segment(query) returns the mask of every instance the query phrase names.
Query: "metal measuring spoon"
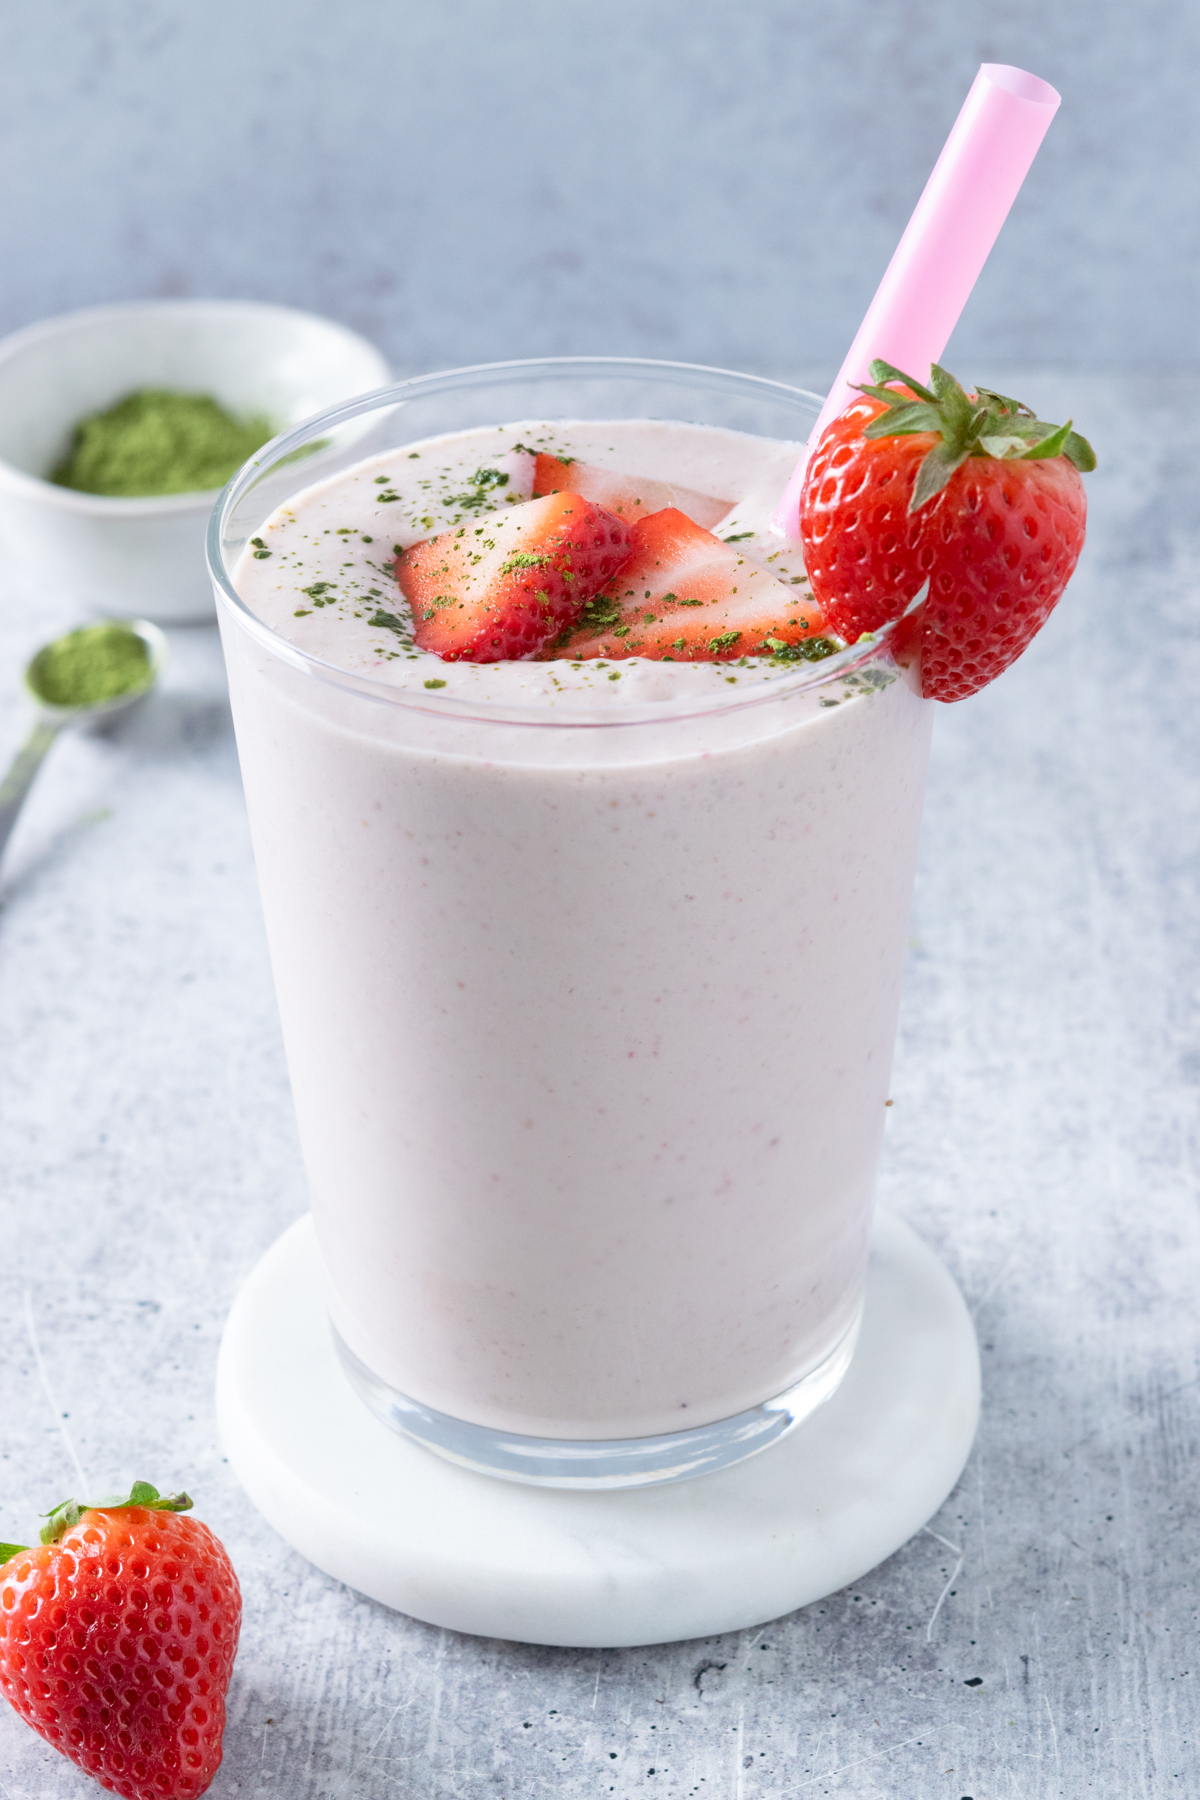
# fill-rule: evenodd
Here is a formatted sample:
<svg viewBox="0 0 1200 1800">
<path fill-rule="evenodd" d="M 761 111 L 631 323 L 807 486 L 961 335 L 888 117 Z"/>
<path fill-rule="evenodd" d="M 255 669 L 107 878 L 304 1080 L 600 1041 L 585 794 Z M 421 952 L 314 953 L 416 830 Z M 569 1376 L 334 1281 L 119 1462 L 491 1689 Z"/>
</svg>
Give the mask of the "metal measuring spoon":
<svg viewBox="0 0 1200 1800">
<path fill-rule="evenodd" d="M 167 641 L 163 633 L 149 621 L 104 619 L 78 629 L 120 628 L 139 638 L 147 649 L 146 673 L 137 685 L 110 698 L 84 704 L 68 706 L 50 703 L 37 687 L 38 663 L 43 654 L 76 633 L 72 632 L 41 647 L 24 671 L 24 687 L 39 709 L 33 728 L 0 783 L 0 851 L 1 855 L 42 762 L 61 731 L 68 727 L 88 726 L 112 720 L 144 699 L 158 680 L 167 659 Z"/>
</svg>

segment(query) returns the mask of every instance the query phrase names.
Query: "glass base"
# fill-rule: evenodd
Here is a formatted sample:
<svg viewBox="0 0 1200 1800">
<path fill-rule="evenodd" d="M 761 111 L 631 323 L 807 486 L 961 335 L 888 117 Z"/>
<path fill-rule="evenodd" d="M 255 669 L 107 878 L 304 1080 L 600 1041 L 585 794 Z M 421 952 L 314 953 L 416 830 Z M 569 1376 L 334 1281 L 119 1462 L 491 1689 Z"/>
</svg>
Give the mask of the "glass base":
<svg viewBox="0 0 1200 1800">
<path fill-rule="evenodd" d="M 533 1486 L 590 1490 L 638 1488 L 688 1479 L 735 1465 L 784 1438 L 834 1394 L 851 1363 L 861 1324 L 861 1304 L 849 1328 L 826 1359 L 793 1386 L 755 1407 L 705 1426 L 669 1434 L 616 1440 L 559 1440 L 509 1433 L 463 1421 L 427 1407 L 387 1386 L 358 1359 L 334 1329 L 333 1337 L 343 1368 L 356 1392 L 374 1415 L 398 1432 L 450 1462 L 490 1476 Z"/>
</svg>

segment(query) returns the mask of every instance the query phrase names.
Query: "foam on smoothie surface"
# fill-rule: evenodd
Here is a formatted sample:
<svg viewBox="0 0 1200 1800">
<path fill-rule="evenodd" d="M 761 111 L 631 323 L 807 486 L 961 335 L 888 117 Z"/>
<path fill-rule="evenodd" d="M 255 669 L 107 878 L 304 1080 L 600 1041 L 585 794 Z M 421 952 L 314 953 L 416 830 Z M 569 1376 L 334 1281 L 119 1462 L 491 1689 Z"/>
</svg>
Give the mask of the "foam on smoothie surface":
<svg viewBox="0 0 1200 1800">
<path fill-rule="evenodd" d="M 137 497 L 207 491 L 223 486 L 248 457 L 273 435 L 273 426 L 264 416 L 239 421 L 209 396 L 147 387 L 126 396 L 107 409 L 82 419 L 75 427 L 70 448 L 48 477 L 56 484 L 82 492 L 111 497 Z"/>
<path fill-rule="evenodd" d="M 776 678 L 781 672 L 763 657 L 724 663 L 675 664 L 654 660 L 450 663 L 414 647 L 409 609 L 395 579 L 394 557 L 411 545 L 531 498 L 533 451 L 670 482 L 698 493 L 742 495 L 712 531 L 804 597 L 808 588 L 800 547 L 770 531 L 771 516 L 800 446 L 720 428 L 657 420 L 523 421 L 427 439 L 375 457 L 296 494 L 262 523 L 233 572 L 237 590 L 250 609 L 274 631 L 322 661 L 402 687 L 448 689 L 455 695 L 499 702 L 558 701 L 574 693 L 639 703 Z"/>
</svg>

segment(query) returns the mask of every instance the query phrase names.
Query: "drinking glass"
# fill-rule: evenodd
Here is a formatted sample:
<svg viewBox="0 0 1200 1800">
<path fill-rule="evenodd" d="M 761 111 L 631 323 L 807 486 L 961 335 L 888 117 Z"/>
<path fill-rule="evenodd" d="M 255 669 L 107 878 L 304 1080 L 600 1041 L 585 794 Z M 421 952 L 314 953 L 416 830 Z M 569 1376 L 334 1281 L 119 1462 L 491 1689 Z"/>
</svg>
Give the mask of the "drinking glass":
<svg viewBox="0 0 1200 1800">
<path fill-rule="evenodd" d="M 275 983 L 332 1324 L 350 1386 L 381 1419 L 438 1454 L 497 1477 L 572 1488 L 640 1486 L 713 1471 L 773 1444 L 834 1392 L 854 1353 L 891 1062 L 932 714 L 884 634 L 820 661 L 774 669 L 767 681 L 706 683 L 645 702 L 502 703 L 351 672 L 315 658 L 259 621 L 237 593 L 235 565 L 276 505 L 363 460 L 473 426 L 536 420 L 672 420 L 802 444 L 819 398 L 757 377 L 675 364 L 558 358 L 424 376 L 327 411 L 269 445 L 226 489 L 211 521 L 209 549 Z"/>
</svg>

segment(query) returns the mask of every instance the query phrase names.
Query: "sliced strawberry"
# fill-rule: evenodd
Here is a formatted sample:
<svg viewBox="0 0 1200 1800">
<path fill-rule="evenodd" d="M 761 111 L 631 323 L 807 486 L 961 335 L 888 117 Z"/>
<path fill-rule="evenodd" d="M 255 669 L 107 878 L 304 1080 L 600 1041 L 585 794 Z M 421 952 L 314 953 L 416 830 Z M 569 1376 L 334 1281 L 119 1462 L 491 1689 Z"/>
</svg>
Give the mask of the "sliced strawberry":
<svg viewBox="0 0 1200 1800">
<path fill-rule="evenodd" d="M 587 605 L 576 629 L 559 637 L 542 652 L 543 659 L 644 658 L 686 661 L 726 661 L 750 654 L 769 654 L 821 634 L 824 620 L 812 603 L 673 508 L 664 509 L 639 522 L 633 529 L 630 554 L 604 589 Z"/>
<path fill-rule="evenodd" d="M 549 638 L 574 622 L 585 604 L 617 569 L 629 549 L 629 526 L 575 494 L 561 493 L 520 503 L 505 512 L 423 541 L 399 554 L 395 565 L 397 580 L 412 609 L 416 645 L 449 661 L 485 662 L 522 659 L 535 653 Z"/>
<path fill-rule="evenodd" d="M 576 459 L 560 459 L 544 453 L 537 454 L 533 491 L 536 496 L 562 491 L 573 491 L 633 525 L 661 509 L 675 508 L 701 527 L 712 528 L 730 509 L 732 502 L 662 481 L 599 468 Z"/>
</svg>

